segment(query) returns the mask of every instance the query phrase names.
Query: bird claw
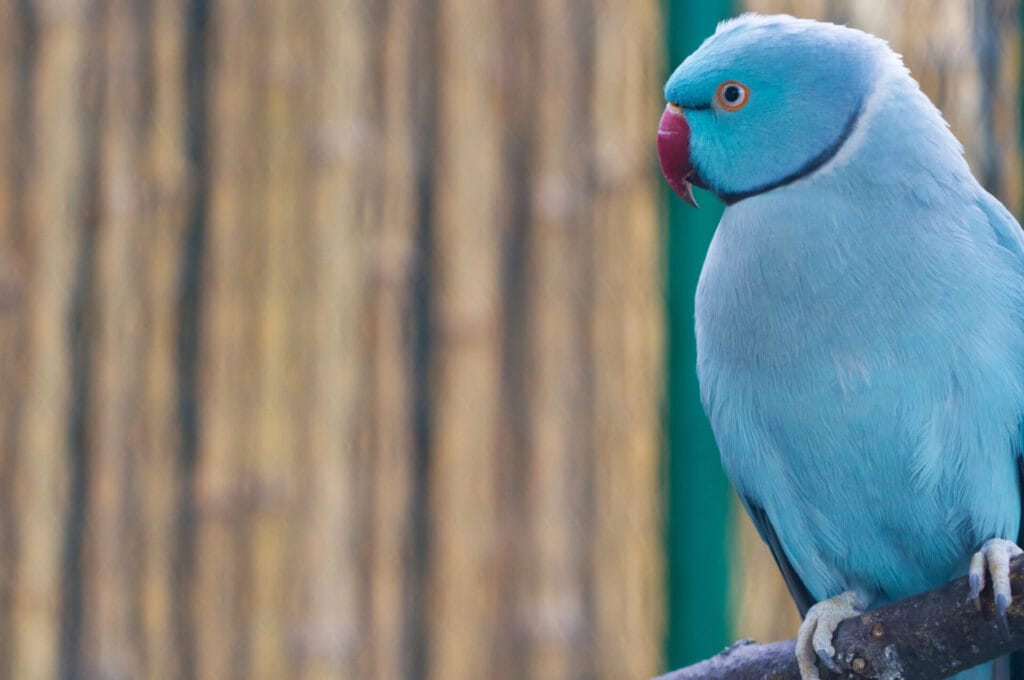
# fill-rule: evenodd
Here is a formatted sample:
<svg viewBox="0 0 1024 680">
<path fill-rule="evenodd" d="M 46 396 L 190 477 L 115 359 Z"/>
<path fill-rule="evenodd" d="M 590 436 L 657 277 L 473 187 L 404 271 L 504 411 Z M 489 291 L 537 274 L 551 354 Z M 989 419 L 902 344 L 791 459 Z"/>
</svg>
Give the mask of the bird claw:
<svg viewBox="0 0 1024 680">
<path fill-rule="evenodd" d="M 1007 615 L 1006 611 L 1010 603 L 1010 600 L 1008 596 L 1001 594 L 995 597 L 997 609 L 1000 619 L 1001 628 L 1005 636 L 1009 637 L 1009 629 Z"/>
<path fill-rule="evenodd" d="M 1009 563 L 1012 558 L 1024 553 L 1015 543 L 1002 538 L 994 538 L 985 542 L 972 557 L 969 570 L 969 592 L 968 599 L 980 610 L 980 594 L 986 583 L 986 571 L 991 579 L 996 607 L 1003 633 L 1008 636 L 1009 632 L 1007 609 L 1013 600 L 1009 580 Z"/>
<path fill-rule="evenodd" d="M 839 667 L 832 658 L 832 654 L 834 654 L 834 647 L 831 652 L 831 653 L 823 649 L 816 649 L 815 651 L 820 663 L 834 673 L 839 673 Z"/>
<path fill-rule="evenodd" d="M 815 660 L 833 672 L 840 672 L 833 658 L 835 651 L 832 640 L 835 631 L 841 621 L 860 614 L 861 610 L 857 606 L 857 595 L 850 590 L 839 595 L 816 604 L 809 609 L 799 630 L 796 647 L 796 656 L 802 680 L 820 680 L 820 676 Z"/>
<path fill-rule="evenodd" d="M 974 604 L 977 610 L 981 610 L 980 595 L 983 584 L 983 576 L 979 573 L 972 571 L 969 575 L 969 586 L 970 590 L 968 600 Z"/>
</svg>

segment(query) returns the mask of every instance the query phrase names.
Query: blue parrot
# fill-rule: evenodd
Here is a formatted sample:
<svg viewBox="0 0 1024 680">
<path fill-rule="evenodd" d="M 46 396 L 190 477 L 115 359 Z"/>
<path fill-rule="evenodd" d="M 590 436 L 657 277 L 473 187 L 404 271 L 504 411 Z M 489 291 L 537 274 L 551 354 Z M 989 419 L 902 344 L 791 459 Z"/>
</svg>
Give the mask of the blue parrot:
<svg viewBox="0 0 1024 680">
<path fill-rule="evenodd" d="M 662 170 L 676 192 L 693 205 L 692 184 L 711 191 L 727 204 L 706 257 L 696 293 L 697 368 L 702 398 L 727 472 L 763 540 L 769 545 L 804 619 L 797 639 L 797 660 L 804 680 L 819 678 L 818 662 L 834 669 L 832 636 L 840 620 L 969 574 L 973 599 L 990 578 L 1001 617 L 1010 601 L 1008 560 L 1020 552 L 1024 384 L 1024 235 L 1014 217 L 976 181 L 941 115 L 884 40 L 851 28 L 786 16 L 744 15 L 726 22 L 675 70 L 664 88 L 668 104 L 659 126 L 658 149 Z M 1009 677 L 1007 663 L 998 662 L 963 672 L 957 678 Z"/>
</svg>

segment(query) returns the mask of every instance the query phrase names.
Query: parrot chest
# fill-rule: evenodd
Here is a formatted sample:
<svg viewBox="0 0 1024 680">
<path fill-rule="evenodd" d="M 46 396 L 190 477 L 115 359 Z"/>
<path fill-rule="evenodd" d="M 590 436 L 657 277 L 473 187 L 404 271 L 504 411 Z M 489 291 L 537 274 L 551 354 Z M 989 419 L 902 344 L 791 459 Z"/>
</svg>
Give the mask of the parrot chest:
<svg viewBox="0 0 1024 680">
<path fill-rule="evenodd" d="M 695 302 L 701 394 L 727 471 L 738 491 L 764 508 L 791 561 L 812 594 L 820 599 L 848 589 L 860 590 L 875 604 L 930 588 L 965 570 L 967 558 L 982 539 L 998 535 L 1016 538 L 1021 510 L 1012 450 L 1017 446 L 1024 387 L 1012 370 L 1024 345 L 1020 331 L 1004 323 L 1011 310 L 999 308 L 999 299 L 966 298 L 943 284 L 960 274 L 924 277 L 906 266 L 906 258 L 920 257 L 920 245 L 909 239 L 876 251 L 870 243 L 805 243 L 801 251 L 789 251 L 792 233 L 762 240 L 755 249 L 730 242 L 730 232 L 719 229 L 705 265 Z"/>
</svg>

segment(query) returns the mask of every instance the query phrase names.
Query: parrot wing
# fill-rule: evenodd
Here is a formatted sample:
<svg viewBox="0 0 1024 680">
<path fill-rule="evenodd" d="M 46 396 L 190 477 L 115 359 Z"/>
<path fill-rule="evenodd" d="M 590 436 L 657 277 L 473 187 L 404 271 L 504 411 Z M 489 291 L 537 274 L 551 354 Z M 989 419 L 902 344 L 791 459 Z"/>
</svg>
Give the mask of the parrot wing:
<svg viewBox="0 0 1024 680">
<path fill-rule="evenodd" d="M 769 547 L 779 569 L 783 576 L 788 589 L 796 604 L 801 616 L 804 617 L 807 611 L 815 602 L 804 583 L 796 572 L 785 553 L 778 537 L 764 509 L 754 503 L 748 498 L 741 496 L 742 501 L 762 539 Z"/>
</svg>

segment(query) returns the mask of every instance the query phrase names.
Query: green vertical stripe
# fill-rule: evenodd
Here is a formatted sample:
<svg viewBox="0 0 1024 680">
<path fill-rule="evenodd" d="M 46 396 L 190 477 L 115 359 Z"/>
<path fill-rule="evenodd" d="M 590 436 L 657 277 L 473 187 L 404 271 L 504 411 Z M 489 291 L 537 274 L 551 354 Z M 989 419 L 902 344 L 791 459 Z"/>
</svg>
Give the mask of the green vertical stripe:
<svg viewBox="0 0 1024 680">
<path fill-rule="evenodd" d="M 716 198 L 698 189 L 699 211 L 690 207 L 665 188 L 664 197 L 669 224 L 666 234 L 667 269 L 668 365 L 666 418 L 668 491 L 666 532 L 668 608 L 666 662 L 669 668 L 677 668 L 716 653 L 729 641 L 727 536 L 730 510 L 728 483 L 721 469 L 717 449 L 700 403 L 695 370 L 696 357 L 693 324 L 695 287 L 707 248 L 723 208 Z M 665 0 L 667 63 L 672 70 L 714 30 L 717 22 L 731 14 L 732 1 L 684 2 Z"/>
</svg>

